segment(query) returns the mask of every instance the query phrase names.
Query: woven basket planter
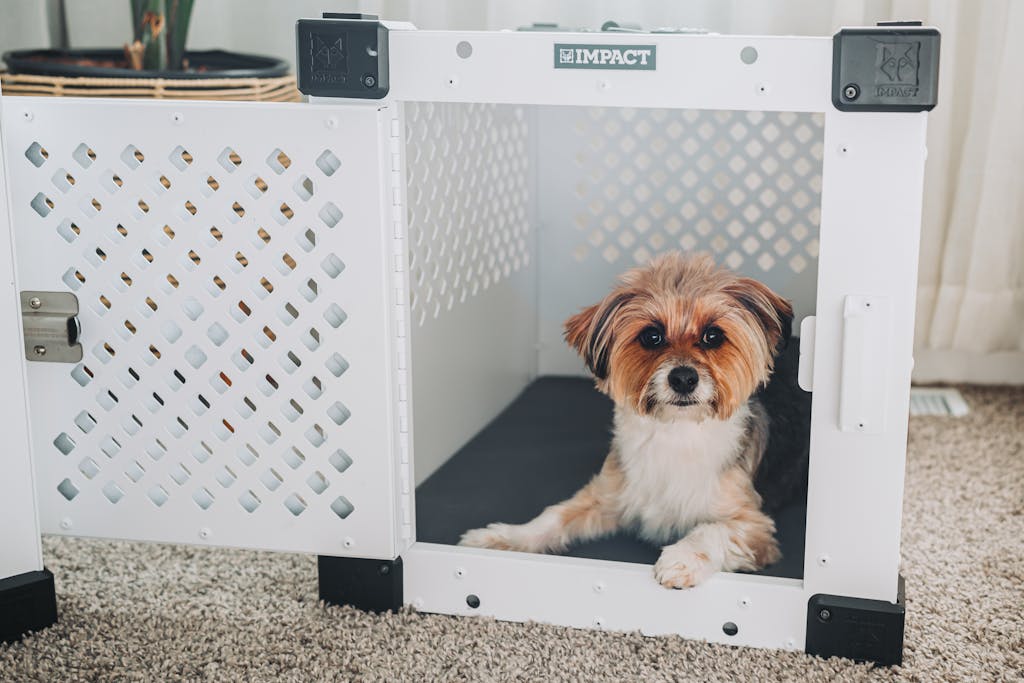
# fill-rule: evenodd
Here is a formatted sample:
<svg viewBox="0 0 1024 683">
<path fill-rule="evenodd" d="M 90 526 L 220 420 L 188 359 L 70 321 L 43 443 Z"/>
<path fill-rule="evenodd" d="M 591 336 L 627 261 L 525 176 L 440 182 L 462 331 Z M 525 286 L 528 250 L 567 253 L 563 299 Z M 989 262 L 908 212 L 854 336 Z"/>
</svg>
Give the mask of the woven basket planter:
<svg viewBox="0 0 1024 683">
<path fill-rule="evenodd" d="M 0 79 L 3 95 L 59 96 L 76 97 L 125 97 L 138 98 L 292 102 L 301 99 L 294 75 L 269 78 L 190 79 L 72 77 L 1 73 Z"/>
<path fill-rule="evenodd" d="M 193 69 L 185 71 L 133 71 L 117 64 L 124 61 L 123 51 L 116 49 L 83 49 L 79 50 L 27 50 L 8 52 L 2 56 L 10 70 L 0 74 L 0 84 L 4 95 L 222 100 L 245 101 L 298 101 L 301 96 L 296 86 L 296 80 L 285 62 L 276 58 L 213 50 L 188 52 L 188 58 Z"/>
</svg>

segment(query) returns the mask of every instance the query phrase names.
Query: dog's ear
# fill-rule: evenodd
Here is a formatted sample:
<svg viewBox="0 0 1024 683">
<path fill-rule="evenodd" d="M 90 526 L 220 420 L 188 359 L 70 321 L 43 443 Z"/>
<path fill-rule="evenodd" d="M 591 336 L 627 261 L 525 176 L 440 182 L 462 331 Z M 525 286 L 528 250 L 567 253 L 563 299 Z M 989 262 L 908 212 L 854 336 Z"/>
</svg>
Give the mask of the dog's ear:
<svg viewBox="0 0 1024 683">
<path fill-rule="evenodd" d="M 726 291 L 757 318 L 765 332 L 770 348 L 777 353 L 787 346 L 792 333 L 793 311 L 790 302 L 777 294 L 761 282 L 750 278 L 738 278 L 726 287 Z"/>
<path fill-rule="evenodd" d="M 613 319 L 622 306 L 633 298 L 633 294 L 626 292 L 616 292 L 611 294 L 598 304 L 586 308 L 567 320 L 564 327 L 564 338 L 581 356 L 592 373 L 599 379 L 606 379 L 609 371 L 608 365 L 613 338 Z"/>
</svg>

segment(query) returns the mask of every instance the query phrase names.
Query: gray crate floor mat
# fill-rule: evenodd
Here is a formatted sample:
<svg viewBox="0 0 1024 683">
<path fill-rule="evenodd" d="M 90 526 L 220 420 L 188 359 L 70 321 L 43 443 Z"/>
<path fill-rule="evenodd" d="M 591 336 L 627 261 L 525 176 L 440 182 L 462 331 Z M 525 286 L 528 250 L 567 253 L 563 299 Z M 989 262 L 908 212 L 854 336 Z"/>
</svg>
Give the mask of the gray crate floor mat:
<svg viewBox="0 0 1024 683">
<path fill-rule="evenodd" d="M 600 469 L 610 441 L 612 406 L 609 400 L 594 389 L 592 380 L 574 377 L 540 377 L 529 385 L 504 411 L 416 489 L 417 541 L 455 545 L 464 531 L 494 522 L 523 523 L 537 515 L 544 507 L 571 496 Z M 758 574 L 802 579 L 804 549 L 806 506 L 801 502 L 788 506 L 775 516 L 783 558 Z M 572 546 L 563 554 L 577 557 L 653 565 L 661 549 L 625 532 Z"/>
</svg>

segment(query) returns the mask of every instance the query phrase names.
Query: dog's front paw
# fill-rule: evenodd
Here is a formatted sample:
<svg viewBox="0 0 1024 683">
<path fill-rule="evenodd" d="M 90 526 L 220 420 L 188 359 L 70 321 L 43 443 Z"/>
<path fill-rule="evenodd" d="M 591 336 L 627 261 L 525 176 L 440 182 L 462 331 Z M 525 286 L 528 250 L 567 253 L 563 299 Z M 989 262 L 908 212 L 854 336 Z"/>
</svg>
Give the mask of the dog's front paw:
<svg viewBox="0 0 1024 683">
<path fill-rule="evenodd" d="M 716 570 L 707 554 L 695 548 L 685 540 L 669 546 L 665 546 L 654 568 L 655 577 L 657 581 L 667 588 L 681 589 L 693 587 L 701 583 L 714 574 Z"/>
<path fill-rule="evenodd" d="M 493 523 L 485 527 L 470 530 L 463 534 L 458 545 L 472 547 L 505 550 L 523 550 L 522 545 L 515 537 L 515 526 L 501 523 Z"/>
</svg>

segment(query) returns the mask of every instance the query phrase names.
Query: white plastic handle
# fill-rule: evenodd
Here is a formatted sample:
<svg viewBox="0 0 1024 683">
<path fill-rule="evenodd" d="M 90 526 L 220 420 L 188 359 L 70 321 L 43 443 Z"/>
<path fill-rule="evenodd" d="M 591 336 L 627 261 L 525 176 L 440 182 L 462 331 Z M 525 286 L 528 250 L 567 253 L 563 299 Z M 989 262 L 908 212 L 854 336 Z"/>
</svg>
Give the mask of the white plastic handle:
<svg viewBox="0 0 1024 683">
<path fill-rule="evenodd" d="M 842 431 L 869 433 L 880 433 L 884 431 L 887 399 L 888 352 L 890 320 L 890 302 L 888 297 L 849 295 L 845 297 L 843 315 L 844 319 L 841 378 L 839 409 L 839 426 Z"/>
</svg>

